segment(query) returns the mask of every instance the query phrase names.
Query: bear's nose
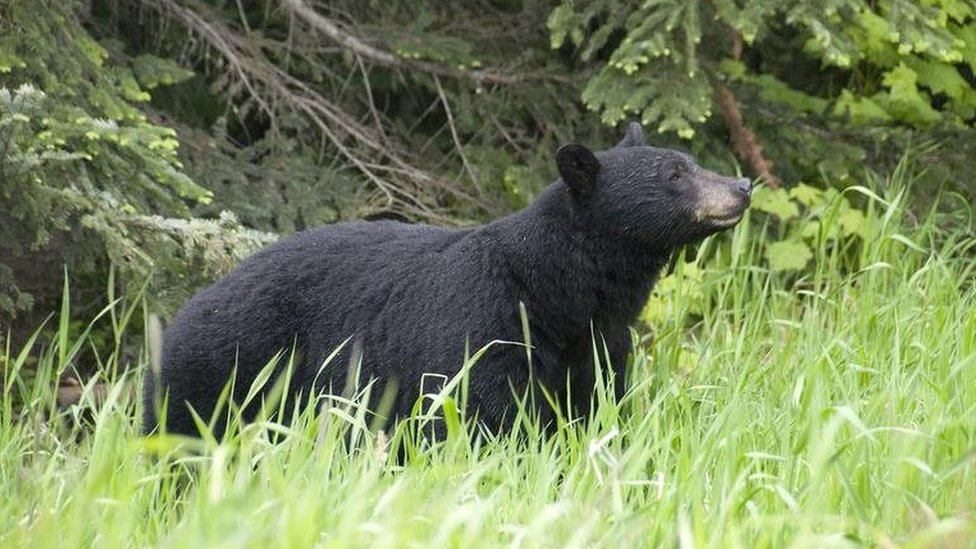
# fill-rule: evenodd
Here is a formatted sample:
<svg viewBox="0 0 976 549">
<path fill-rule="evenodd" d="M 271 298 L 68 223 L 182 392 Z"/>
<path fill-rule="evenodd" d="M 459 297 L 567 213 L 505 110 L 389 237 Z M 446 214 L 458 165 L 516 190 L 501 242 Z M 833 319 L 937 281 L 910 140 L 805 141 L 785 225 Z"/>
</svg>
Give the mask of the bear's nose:
<svg viewBox="0 0 976 549">
<path fill-rule="evenodd" d="M 747 178 L 740 178 L 735 180 L 734 180 L 732 184 L 735 189 L 746 195 L 750 195 L 751 189 L 751 180 Z"/>
</svg>

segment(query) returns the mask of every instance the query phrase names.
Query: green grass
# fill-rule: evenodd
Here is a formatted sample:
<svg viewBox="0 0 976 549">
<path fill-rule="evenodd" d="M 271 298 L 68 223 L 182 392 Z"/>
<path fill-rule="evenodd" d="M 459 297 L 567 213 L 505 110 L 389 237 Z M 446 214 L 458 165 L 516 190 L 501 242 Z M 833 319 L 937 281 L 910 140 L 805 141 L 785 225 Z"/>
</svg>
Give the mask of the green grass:
<svg viewBox="0 0 976 549">
<path fill-rule="evenodd" d="M 138 433 L 136 405 L 124 397 L 123 383 L 139 380 L 148 358 L 128 373 L 107 375 L 114 391 L 96 405 L 91 390 L 83 398 L 96 409 L 87 420 L 80 407 L 55 412 L 53 380 L 91 340 L 70 333 L 66 306 L 53 339 L 35 357 L 11 348 L 0 354 L 5 379 L 0 412 L 0 547 L 124 546 L 217 547 L 462 547 L 493 546 L 538 547 L 973 547 L 976 492 L 976 242 L 967 233 L 969 213 L 958 198 L 944 196 L 942 208 L 916 218 L 904 212 L 909 177 L 902 172 L 891 181 L 869 184 L 884 200 L 867 199 L 866 239 L 818 243 L 814 265 L 802 275 L 769 272 L 761 255 L 776 228 L 742 223 L 733 236 L 705 243 L 705 277 L 676 281 L 667 319 L 636 339 L 635 385 L 622 405 L 602 401 L 592 422 L 565 426 L 547 441 L 523 434 L 474 445 L 462 431 L 398 464 L 367 430 L 363 411 L 353 406 L 301 418 L 289 428 L 262 423 L 245 426 L 229 442 L 198 443 L 196 452 L 174 451 L 171 438 L 143 439 Z M 118 302 L 95 323 L 124 333 L 131 309 Z M 106 372 L 122 370 L 118 348 L 97 350 Z M 393 434 L 395 445 L 410 438 Z M 288 434 L 273 444 L 274 433 Z"/>
</svg>

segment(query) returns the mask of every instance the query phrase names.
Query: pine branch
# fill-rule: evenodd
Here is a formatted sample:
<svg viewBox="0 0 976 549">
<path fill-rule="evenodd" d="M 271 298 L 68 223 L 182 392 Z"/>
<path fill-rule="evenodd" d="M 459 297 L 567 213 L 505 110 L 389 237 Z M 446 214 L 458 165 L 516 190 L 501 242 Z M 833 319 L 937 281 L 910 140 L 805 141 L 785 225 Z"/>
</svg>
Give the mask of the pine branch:
<svg viewBox="0 0 976 549">
<path fill-rule="evenodd" d="M 491 68 L 467 71 L 445 65 L 419 60 L 407 59 L 369 45 L 358 37 L 344 30 L 332 20 L 315 11 L 302 0 L 282 0 L 283 4 L 295 15 L 302 19 L 312 27 L 355 54 L 388 67 L 402 69 L 410 69 L 437 76 L 471 80 L 480 85 L 485 83 L 508 85 L 520 83 L 530 80 L 540 80 L 547 79 L 569 84 L 570 79 L 548 74 L 507 73 Z"/>
</svg>

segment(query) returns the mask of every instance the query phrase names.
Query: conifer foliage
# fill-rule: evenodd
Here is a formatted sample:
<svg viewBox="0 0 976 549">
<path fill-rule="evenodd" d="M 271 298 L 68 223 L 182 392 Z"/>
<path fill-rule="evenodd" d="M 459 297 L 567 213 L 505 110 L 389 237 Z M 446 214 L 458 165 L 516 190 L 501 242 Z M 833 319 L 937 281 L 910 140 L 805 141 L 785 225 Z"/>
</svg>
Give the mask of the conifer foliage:
<svg viewBox="0 0 976 549">
<path fill-rule="evenodd" d="M 660 130 L 691 140 L 719 113 L 741 160 L 778 185 L 770 157 L 794 177 L 825 170 L 843 178 L 870 154 L 866 143 L 907 137 L 894 129 L 939 131 L 954 135 L 961 144 L 976 118 L 976 5 L 966 0 L 828 0 L 823 2 L 751 0 L 614 0 L 607 2 L 577 2 L 566 0 L 553 10 L 548 22 L 554 49 L 568 44 L 582 61 L 594 63 L 597 70 L 586 82 L 581 97 L 609 125 L 635 116 Z M 783 133 L 783 123 L 793 124 Z"/>
<path fill-rule="evenodd" d="M 213 222 L 191 219 L 191 206 L 210 202 L 213 194 L 186 175 L 177 156 L 178 141 L 174 130 L 151 121 L 143 109 L 155 87 L 181 82 L 193 74 L 172 61 L 147 55 L 122 59 L 94 40 L 78 21 L 77 3 L 11 0 L 0 6 L 0 208 L 0 319 L 31 308 L 35 297 L 56 295 L 65 267 L 77 278 L 93 277 L 102 286 L 109 261 L 118 266 L 131 282 L 157 271 L 175 273 L 196 259 L 216 269 L 228 267 L 268 237 L 241 228 L 230 213 Z"/>
</svg>

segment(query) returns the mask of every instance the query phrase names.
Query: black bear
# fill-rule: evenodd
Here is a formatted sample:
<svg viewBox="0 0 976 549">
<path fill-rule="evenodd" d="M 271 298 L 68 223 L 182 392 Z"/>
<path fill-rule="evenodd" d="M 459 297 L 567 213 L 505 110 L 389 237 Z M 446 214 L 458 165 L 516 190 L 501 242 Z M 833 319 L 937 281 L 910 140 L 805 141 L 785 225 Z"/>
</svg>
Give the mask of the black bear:
<svg viewBox="0 0 976 549">
<path fill-rule="evenodd" d="M 223 388 L 234 377 L 233 399 L 240 403 L 260 370 L 276 353 L 295 354 L 289 393 L 309 396 L 341 391 L 346 385 L 353 349 L 357 349 L 359 380 L 398 387 L 388 419 L 407 417 L 421 393 L 433 390 L 431 380 L 449 378 L 460 370 L 464 357 L 491 342 L 524 342 L 522 306 L 529 325 L 531 360 L 524 345 L 494 343 L 472 368 L 468 382 L 467 408 L 489 430 L 504 429 L 514 414 L 516 400 L 537 383 L 554 396 L 561 411 L 584 416 L 589 412 L 595 383 L 594 339 L 620 396 L 624 386 L 622 371 L 630 346 L 629 325 L 635 321 L 662 267 L 676 248 L 736 224 L 749 204 L 750 180 L 716 175 L 678 151 L 647 147 L 640 124 L 631 123 L 623 140 L 611 149 L 595 153 L 580 144 L 565 145 L 555 153 L 559 177 L 528 208 L 479 227 L 452 229 L 390 221 L 348 222 L 305 231 L 270 246 L 191 299 L 176 316 L 164 335 L 160 372 L 148 376 L 144 391 L 146 431 L 154 430 L 161 395 L 167 395 L 167 429 L 173 433 L 198 434 L 189 408 L 208 420 Z M 535 398 L 543 423 L 554 418 L 549 399 Z M 340 355 L 325 361 L 340 346 Z"/>
</svg>

